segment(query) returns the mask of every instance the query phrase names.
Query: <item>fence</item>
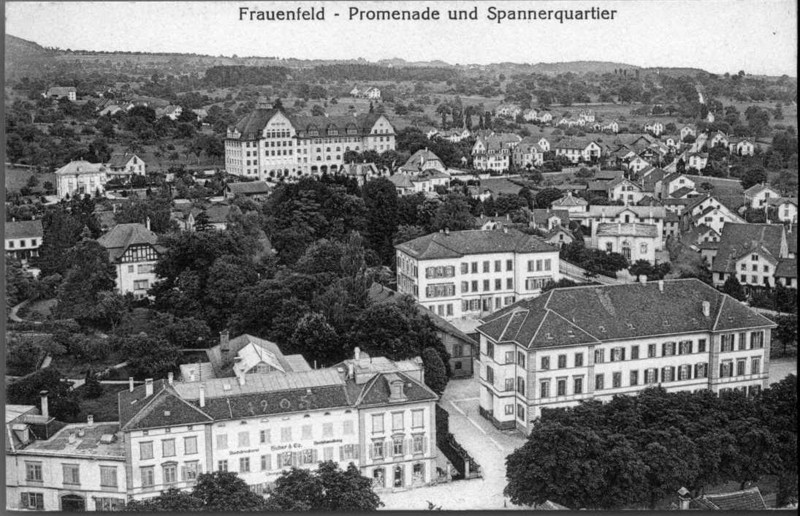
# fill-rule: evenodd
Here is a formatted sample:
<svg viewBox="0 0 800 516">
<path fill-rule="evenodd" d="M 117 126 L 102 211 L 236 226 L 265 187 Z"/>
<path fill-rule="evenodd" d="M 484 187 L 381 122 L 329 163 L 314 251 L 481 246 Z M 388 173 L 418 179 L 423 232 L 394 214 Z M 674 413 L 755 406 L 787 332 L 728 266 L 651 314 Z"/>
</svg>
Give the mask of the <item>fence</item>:
<svg viewBox="0 0 800 516">
<path fill-rule="evenodd" d="M 481 476 L 481 467 L 457 441 L 451 432 L 449 432 L 449 413 L 437 404 L 436 409 L 437 446 L 457 471 L 457 475 L 453 475 L 453 480 L 477 478 Z"/>
</svg>

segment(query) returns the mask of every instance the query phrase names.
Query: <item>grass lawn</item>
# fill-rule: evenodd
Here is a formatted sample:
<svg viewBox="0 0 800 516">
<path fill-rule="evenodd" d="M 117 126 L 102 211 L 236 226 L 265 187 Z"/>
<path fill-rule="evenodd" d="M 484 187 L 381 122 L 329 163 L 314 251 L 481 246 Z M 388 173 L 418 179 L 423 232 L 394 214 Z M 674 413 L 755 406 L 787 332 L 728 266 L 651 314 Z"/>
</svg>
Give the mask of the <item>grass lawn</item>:
<svg viewBox="0 0 800 516">
<path fill-rule="evenodd" d="M 32 191 L 42 193 L 42 186 L 45 181 L 50 181 L 55 187 L 56 181 L 56 176 L 52 173 L 38 173 L 26 168 L 22 168 L 4 167 L 5 175 L 5 184 L 7 192 L 19 192 L 22 187 L 26 186 L 29 177 L 35 174 L 39 180 L 39 186 Z"/>
<path fill-rule="evenodd" d="M 39 300 L 29 304 L 20 309 L 19 314 L 18 314 L 21 318 L 29 320 L 42 321 L 51 317 L 52 311 L 57 303 L 57 299 L 48 299 L 46 300 Z"/>
<path fill-rule="evenodd" d="M 85 386 L 81 386 L 74 391 L 79 397 L 79 401 L 81 409 L 80 413 L 76 417 L 76 421 L 85 422 L 88 415 L 93 415 L 96 422 L 119 421 L 118 406 L 118 393 L 128 389 L 127 385 L 103 384 L 103 393 L 100 397 L 92 399 L 85 397 L 86 391 Z"/>
<path fill-rule="evenodd" d="M 84 377 L 89 368 L 96 372 L 98 372 L 125 360 L 116 354 L 112 354 L 104 360 L 99 360 L 88 363 L 83 360 L 79 360 L 74 357 L 69 355 L 65 355 L 54 357 L 51 366 L 57 369 L 63 375 L 67 378 L 74 379 Z"/>
</svg>

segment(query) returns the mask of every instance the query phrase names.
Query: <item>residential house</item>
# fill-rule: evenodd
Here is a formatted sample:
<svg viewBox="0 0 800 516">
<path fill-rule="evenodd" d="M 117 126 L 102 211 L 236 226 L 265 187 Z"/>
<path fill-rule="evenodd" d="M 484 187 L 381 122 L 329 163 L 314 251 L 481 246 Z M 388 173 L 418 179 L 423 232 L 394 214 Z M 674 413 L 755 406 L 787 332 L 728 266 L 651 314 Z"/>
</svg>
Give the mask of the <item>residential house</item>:
<svg viewBox="0 0 800 516">
<path fill-rule="evenodd" d="M 629 204 L 634 205 L 639 203 L 639 202 L 644 196 L 641 186 L 625 178 L 618 178 L 608 182 L 606 186 L 606 190 L 608 198 L 613 201 L 621 201 L 627 205 Z"/>
<path fill-rule="evenodd" d="M 337 174 L 357 179 L 356 180 L 359 186 L 363 186 L 367 182 L 373 179 L 384 176 L 384 173 L 373 163 L 350 163 L 348 164 L 344 164 L 339 170 Z"/>
<path fill-rule="evenodd" d="M 538 120 L 543 123 L 548 123 L 552 122 L 553 118 L 552 114 L 550 112 L 546 111 L 542 112 L 540 111 L 538 116 Z"/>
<path fill-rule="evenodd" d="M 7 257 L 16 259 L 26 263 L 32 258 L 37 258 L 43 239 L 43 229 L 42 220 L 18 221 L 14 219 L 10 222 L 5 222 L 5 252 Z"/>
<path fill-rule="evenodd" d="M 571 219 L 579 221 L 587 229 L 583 233 L 592 235 L 592 246 L 597 246 L 595 235 L 600 224 L 612 223 L 626 225 L 635 224 L 654 225 L 655 229 L 656 239 L 653 243 L 655 252 L 662 249 L 664 230 L 664 221 L 666 217 L 666 209 L 662 207 L 647 207 L 630 205 L 624 206 L 610 205 L 606 206 L 600 205 L 591 206 L 585 213 L 571 213 Z"/>
<path fill-rule="evenodd" d="M 602 149 L 596 142 L 581 138 L 568 138 L 557 141 L 553 148 L 556 156 L 563 156 L 569 159 L 573 163 L 578 163 L 582 162 L 589 163 L 598 163 L 602 156 Z"/>
<path fill-rule="evenodd" d="M 727 135 L 720 131 L 718 131 L 709 136 L 707 141 L 707 145 L 709 149 L 713 148 L 719 145 L 727 149 L 729 145 L 729 140 Z"/>
<path fill-rule="evenodd" d="M 685 125 L 680 128 L 679 132 L 681 141 L 686 140 L 687 136 L 697 137 L 697 128 L 692 124 L 688 124 L 690 125 Z"/>
<path fill-rule="evenodd" d="M 118 224 L 98 239 L 98 243 L 108 251 L 110 263 L 114 265 L 116 273 L 116 289 L 122 294 L 132 293 L 137 299 L 147 297 L 147 292 L 156 281 L 155 266 L 159 256 L 165 249 L 157 243 L 158 236 L 149 230 L 149 219 L 146 225 L 135 223 Z"/>
<path fill-rule="evenodd" d="M 546 243 L 560 247 L 572 243 L 575 239 L 573 233 L 563 226 L 557 225 L 547 232 L 542 238 Z"/>
<path fill-rule="evenodd" d="M 381 97 L 381 90 L 376 87 L 368 87 L 363 93 L 362 91 L 362 96 L 368 99 L 373 100 L 379 100 Z"/>
<path fill-rule="evenodd" d="M 664 130 L 664 126 L 661 122 L 656 121 L 652 122 L 649 122 L 644 125 L 644 130 L 653 134 L 656 136 L 660 136 Z"/>
<path fill-rule="evenodd" d="M 92 163 L 82 160 L 77 161 L 73 161 L 55 171 L 56 178 L 57 196 L 61 199 L 77 196 L 103 194 L 105 191 L 105 185 L 108 180 L 109 169 L 105 165 Z"/>
<path fill-rule="evenodd" d="M 534 122 L 538 120 L 538 111 L 535 109 L 531 108 L 523 111 L 522 115 L 523 119 L 527 122 Z"/>
<path fill-rule="evenodd" d="M 719 232 L 712 228 L 704 224 L 700 224 L 684 232 L 681 236 L 681 240 L 683 244 L 698 251 L 703 244 L 718 244 L 721 237 Z"/>
<path fill-rule="evenodd" d="M 127 475 L 124 446 L 119 437 L 119 423 L 95 423 L 91 414 L 85 423 L 64 424 L 49 415 L 47 391 L 43 391 L 41 411 L 32 405 L 6 405 L 6 509 L 14 511 L 26 510 L 75 512 L 120 510 L 125 504 Z"/>
<path fill-rule="evenodd" d="M 709 390 L 716 392 L 738 390 L 753 395 L 768 385 L 771 333 L 776 324 L 735 300 L 696 278 L 643 283 L 554 289 L 540 297 L 520 301 L 484 318 L 478 329 L 480 336 L 480 374 L 479 413 L 498 427 L 529 433 L 545 408 L 572 407 L 585 400 L 609 401 L 617 394 L 633 395 L 657 385 L 671 392 Z"/>
<path fill-rule="evenodd" d="M 178 120 L 178 118 L 182 115 L 183 109 L 180 105 L 169 105 L 162 108 L 156 108 L 156 117 L 159 118 L 166 117 L 174 121 Z"/>
<path fill-rule="evenodd" d="M 223 231 L 227 229 L 230 217 L 231 207 L 228 203 L 224 202 L 214 203 L 204 209 L 196 209 L 194 214 L 195 224 L 199 224 L 200 220 L 206 219 L 204 221 L 207 228 Z"/>
<path fill-rule="evenodd" d="M 421 192 L 434 193 L 437 187 L 449 188 L 450 184 L 451 176 L 445 172 L 434 169 L 428 169 L 416 174 L 410 175 L 409 178 L 414 188 L 414 192 Z"/>
<path fill-rule="evenodd" d="M 540 238 L 511 229 L 497 230 L 444 231 L 427 235 L 395 246 L 397 251 L 397 276 L 398 292 L 411 295 L 421 305 L 447 319 L 485 315 L 508 305 L 521 298 L 538 295 L 547 282 L 560 280 L 558 248 L 545 243 Z"/>
<path fill-rule="evenodd" d="M 421 149 L 414 153 L 403 165 L 399 167 L 398 172 L 405 174 L 416 174 L 426 170 L 437 170 L 441 172 L 446 172 L 447 168 L 439 157 L 434 153 L 425 148 L 426 149 Z"/>
<path fill-rule="evenodd" d="M 693 190 L 697 187 L 694 181 L 685 175 L 677 173 L 671 173 L 662 179 L 660 184 L 661 188 L 656 189 L 657 193 L 660 189 L 660 194 L 659 198 L 664 199 L 672 197 L 673 192 L 683 188 L 689 188 Z"/>
<path fill-rule="evenodd" d="M 537 142 L 540 148 L 545 152 L 549 152 L 551 147 L 550 148 L 550 143 L 545 137 L 541 137 Z"/>
<path fill-rule="evenodd" d="M 594 112 L 591 110 L 583 110 L 579 113 L 578 118 L 579 120 L 583 120 L 587 123 L 591 123 L 595 122 L 595 117 L 596 119 Z"/>
<path fill-rule="evenodd" d="M 755 153 L 755 146 L 751 140 L 746 138 L 731 138 L 728 144 L 728 148 L 730 153 L 740 156 L 753 156 Z"/>
<path fill-rule="evenodd" d="M 101 109 L 98 114 L 99 116 L 103 116 L 107 115 L 112 116 L 119 112 L 124 112 L 125 110 L 124 108 L 118 105 L 114 104 L 109 104 Z"/>
<path fill-rule="evenodd" d="M 362 152 L 371 149 L 379 153 L 395 149 L 395 132 L 390 122 L 384 115 L 372 113 L 355 116 L 291 116 L 279 109 L 257 108 L 228 130 L 225 142 L 225 155 L 226 171 L 230 174 L 274 182 L 281 178 L 292 179 L 310 175 L 315 176 L 336 171 L 345 164 L 344 157 L 347 151 Z"/>
<path fill-rule="evenodd" d="M 797 289 L 797 262 L 796 258 L 785 258 L 780 260 L 779 260 L 774 276 L 776 284 L 780 284 L 785 287 Z"/>
<path fill-rule="evenodd" d="M 703 494 L 697 498 L 681 499 L 681 508 L 705 511 L 716 511 L 720 510 L 731 511 L 750 511 L 767 510 L 768 508 L 758 486 L 754 486 L 740 491 L 709 494 Z"/>
<path fill-rule="evenodd" d="M 713 196 L 707 195 L 693 197 L 681 213 L 682 225 L 683 230 L 702 224 L 714 230 L 716 233 L 721 234 L 723 226 L 727 223 L 731 223 L 742 224 L 747 222 Z"/>
<path fill-rule="evenodd" d="M 572 214 L 573 213 L 582 213 L 587 211 L 589 202 L 582 198 L 573 196 L 571 191 L 568 191 L 566 195 L 552 202 L 551 207 L 554 210 L 565 210 Z"/>
<path fill-rule="evenodd" d="M 785 223 L 797 223 L 797 197 L 781 197 L 775 198 L 771 197 L 767 199 L 767 205 L 775 211 L 778 221 Z"/>
<path fill-rule="evenodd" d="M 549 231 L 559 226 L 568 227 L 570 220 L 570 211 L 561 209 L 533 209 L 529 211 L 529 225 L 534 228 Z"/>
<path fill-rule="evenodd" d="M 146 163 L 134 153 L 125 153 L 116 153 L 111 155 L 111 159 L 106 165 L 109 171 L 109 175 L 120 175 L 131 176 L 135 175 L 146 176 Z"/>
<path fill-rule="evenodd" d="M 712 256 L 711 269 L 715 286 L 722 286 L 730 275 L 734 275 L 744 287 L 775 287 L 775 272 L 780 261 L 789 257 L 786 229 L 782 224 L 741 224 L 727 223 L 723 227 L 717 252 Z"/>
<path fill-rule="evenodd" d="M 471 153 L 473 157 L 473 167 L 478 170 L 485 171 L 489 170 L 500 172 L 507 171 L 511 165 L 511 157 L 514 149 L 521 140 L 520 136 L 509 133 L 502 133 L 484 137 L 479 137 L 473 147 Z"/>
<path fill-rule="evenodd" d="M 55 87 L 50 87 L 43 96 L 46 98 L 51 99 L 55 99 L 59 100 L 65 98 L 71 101 L 77 101 L 77 91 L 75 87 L 63 87 L 57 86 Z"/>
<path fill-rule="evenodd" d="M 600 127 L 601 131 L 606 132 L 610 132 L 615 134 L 619 132 L 619 123 L 615 120 L 613 120 L 609 122 L 604 124 Z"/>
<path fill-rule="evenodd" d="M 396 173 L 388 177 L 389 181 L 392 182 L 396 189 L 399 196 L 410 195 L 417 193 L 414 183 L 411 180 L 411 176 L 407 174 Z"/>
<path fill-rule="evenodd" d="M 708 161 L 708 153 L 693 152 L 688 154 L 688 159 L 686 165 L 687 169 L 692 169 L 700 171 L 706 168 Z"/>
<path fill-rule="evenodd" d="M 477 341 L 434 312 L 427 309 L 421 305 L 414 303 L 421 313 L 430 318 L 436 329 L 436 333 L 444 345 L 450 356 L 449 364 L 454 378 L 471 378 L 473 374 L 473 362 L 478 349 Z M 371 303 L 397 303 L 405 297 L 395 291 L 377 283 L 373 283 L 368 293 Z"/>
<path fill-rule="evenodd" d="M 259 200 L 267 199 L 271 191 L 271 187 L 267 182 L 261 181 L 252 181 L 250 182 L 241 182 L 229 183 L 225 186 L 224 195 L 225 198 L 230 200 L 238 196 L 251 198 Z"/>
<path fill-rule="evenodd" d="M 495 115 L 506 118 L 516 119 L 517 116 L 522 113 L 522 109 L 518 105 L 512 104 L 500 104 L 495 110 Z"/>
<path fill-rule="evenodd" d="M 644 260 L 652 264 L 656 264 L 655 250 L 661 248 L 662 236 L 655 224 L 643 223 L 599 223 L 593 226 L 592 239 L 592 247 L 609 253 L 614 252 L 623 255 L 629 263 L 634 263 L 640 260 Z"/>
<path fill-rule="evenodd" d="M 781 196 L 780 192 L 776 189 L 765 183 L 761 183 L 752 186 L 744 191 L 744 196 L 748 207 L 754 209 L 763 209 L 768 203 L 770 199 L 780 198 Z"/>
<path fill-rule="evenodd" d="M 513 165 L 518 168 L 534 167 L 538 167 L 542 165 L 544 160 L 544 154 L 545 150 L 531 137 L 524 138 L 513 150 L 512 159 Z"/>
<path fill-rule="evenodd" d="M 640 156 L 635 156 L 628 160 L 625 166 L 630 172 L 631 174 L 636 175 L 642 171 L 652 166 L 650 162 Z"/>
</svg>

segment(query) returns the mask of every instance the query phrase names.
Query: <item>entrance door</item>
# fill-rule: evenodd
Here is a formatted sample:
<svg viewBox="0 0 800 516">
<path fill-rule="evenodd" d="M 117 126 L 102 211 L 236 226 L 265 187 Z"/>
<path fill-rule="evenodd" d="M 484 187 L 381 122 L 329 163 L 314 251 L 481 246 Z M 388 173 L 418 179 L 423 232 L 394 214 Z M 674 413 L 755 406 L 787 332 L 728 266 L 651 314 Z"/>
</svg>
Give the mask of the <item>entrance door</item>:
<svg viewBox="0 0 800 516">
<path fill-rule="evenodd" d="M 393 483 L 394 487 L 402 487 L 404 479 L 403 471 L 403 467 L 398 465 L 394 469 L 394 481 Z"/>
<path fill-rule="evenodd" d="M 81 512 L 86 510 L 85 500 L 83 497 L 76 495 L 66 495 L 61 498 L 61 510 L 65 512 Z"/>
</svg>

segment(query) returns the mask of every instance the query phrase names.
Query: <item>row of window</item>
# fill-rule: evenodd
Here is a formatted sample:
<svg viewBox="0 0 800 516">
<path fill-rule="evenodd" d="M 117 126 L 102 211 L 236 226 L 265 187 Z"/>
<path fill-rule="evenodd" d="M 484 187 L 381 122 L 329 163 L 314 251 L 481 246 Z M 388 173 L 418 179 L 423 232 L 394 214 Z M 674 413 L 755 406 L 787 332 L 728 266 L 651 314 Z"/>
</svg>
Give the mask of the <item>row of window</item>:
<svg viewBox="0 0 800 516">
<path fill-rule="evenodd" d="M 471 282 L 465 281 L 461 281 L 461 293 L 479 292 L 479 280 L 472 280 Z M 493 283 L 495 291 L 503 290 L 503 282 L 501 278 L 496 278 Z M 486 292 L 491 290 L 492 281 L 488 279 L 484 279 L 482 284 L 483 290 L 481 291 Z M 506 278 L 505 285 L 505 290 L 513 290 L 513 278 Z"/>
<path fill-rule="evenodd" d="M 409 453 L 417 455 L 426 453 L 427 445 L 427 438 L 422 434 L 414 434 L 409 440 L 403 436 L 393 436 L 390 440 L 382 439 L 374 440 L 369 448 L 369 458 L 373 460 L 381 460 L 390 457 L 402 457 Z"/>
<path fill-rule="evenodd" d="M 720 376 L 721 378 L 746 375 L 747 359 L 737 359 L 735 368 L 732 360 L 725 360 L 720 363 Z M 751 365 L 750 370 L 750 374 L 761 374 L 761 357 L 753 357 L 750 359 Z"/>
<path fill-rule="evenodd" d="M 721 337 L 721 352 L 729 352 L 739 350 L 739 351 L 748 349 L 747 336 L 747 332 L 739 332 L 737 340 L 737 334 L 723 334 Z M 756 331 L 754 332 L 750 332 L 749 349 L 762 349 L 764 346 L 764 331 Z"/>
<path fill-rule="evenodd" d="M 161 440 L 161 457 L 173 457 L 177 455 L 176 439 L 171 438 Z M 192 455 L 198 453 L 198 449 L 197 436 L 188 436 L 183 438 L 183 451 L 182 455 Z M 154 441 L 145 441 L 139 443 L 140 456 L 140 460 L 154 459 Z"/>
<path fill-rule="evenodd" d="M 447 284 L 438 284 L 428 285 L 426 288 L 426 298 L 447 297 L 451 297 L 455 295 L 455 285 L 451 283 Z"/>
<path fill-rule="evenodd" d="M 396 432 L 402 432 L 405 428 L 405 412 L 394 412 L 390 414 L 391 420 L 391 431 Z M 412 417 L 411 424 L 411 429 L 419 429 L 424 428 L 424 409 L 419 409 L 417 410 L 412 410 L 411 413 Z M 372 414 L 372 433 L 383 433 L 385 430 L 384 422 L 385 414 Z"/>
<path fill-rule="evenodd" d="M 118 488 L 117 471 L 117 466 L 106 466 L 100 465 L 100 483 L 101 487 L 114 488 Z M 81 484 L 80 473 L 80 468 L 78 464 L 62 464 L 62 476 L 63 484 L 76 486 Z M 26 480 L 33 482 L 43 482 L 43 470 L 42 462 L 36 461 L 25 461 L 26 473 Z"/>
<path fill-rule="evenodd" d="M 39 492 L 23 492 L 21 495 L 21 507 L 25 509 L 36 510 L 45 510 L 44 499 L 44 494 Z M 114 511 L 121 510 L 125 504 L 125 500 L 120 498 L 96 497 L 92 497 L 95 502 L 95 511 Z M 74 497 L 77 495 L 65 495 L 68 497 Z"/>
<path fill-rule="evenodd" d="M 511 304 L 515 301 L 515 296 L 498 296 L 494 297 L 486 297 L 479 299 L 462 300 L 462 312 L 476 312 L 481 311 L 488 312 L 493 310 L 492 305 L 494 298 L 494 310 L 500 309 L 503 306 L 507 306 Z"/>
<path fill-rule="evenodd" d="M 145 274 L 154 272 L 155 264 L 139 264 L 138 266 L 130 265 L 127 266 L 127 272 L 130 274 L 136 273 L 139 274 Z"/>
<path fill-rule="evenodd" d="M 10 249 L 14 249 L 15 247 L 15 241 L 13 240 L 7 240 L 6 243 L 8 244 L 8 248 Z M 27 247 L 26 242 L 28 241 L 25 239 L 20 239 L 19 243 L 20 241 L 19 248 L 23 248 Z M 35 248 L 38 244 L 38 239 L 31 239 L 30 242 L 30 246 Z"/>
<path fill-rule="evenodd" d="M 183 463 L 180 470 L 180 481 L 192 481 L 196 480 L 201 471 L 201 466 L 198 460 Z M 172 484 L 179 481 L 178 472 L 178 462 L 169 462 L 161 465 L 162 475 L 162 484 Z M 155 485 L 155 466 L 146 466 L 140 468 L 140 478 L 142 487 L 151 487 Z"/>
</svg>

